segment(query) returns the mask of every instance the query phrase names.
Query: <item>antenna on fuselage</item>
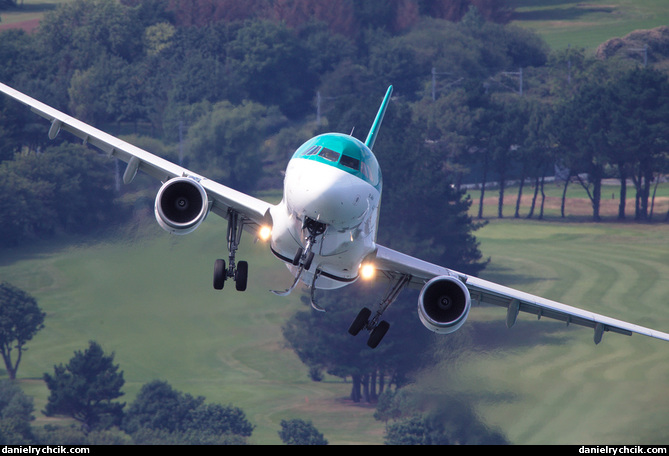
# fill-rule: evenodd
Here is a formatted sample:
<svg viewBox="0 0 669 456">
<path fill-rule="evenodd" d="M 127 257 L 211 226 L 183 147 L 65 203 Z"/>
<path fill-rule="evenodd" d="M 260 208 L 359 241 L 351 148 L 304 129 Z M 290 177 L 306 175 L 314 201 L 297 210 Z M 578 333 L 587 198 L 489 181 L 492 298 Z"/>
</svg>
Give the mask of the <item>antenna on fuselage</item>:
<svg viewBox="0 0 669 456">
<path fill-rule="evenodd" d="M 378 131 L 381 125 L 393 90 L 393 86 L 391 84 L 388 88 L 385 96 L 370 130 L 366 140 L 365 144 L 370 150 L 372 149 L 378 134 Z"/>
</svg>

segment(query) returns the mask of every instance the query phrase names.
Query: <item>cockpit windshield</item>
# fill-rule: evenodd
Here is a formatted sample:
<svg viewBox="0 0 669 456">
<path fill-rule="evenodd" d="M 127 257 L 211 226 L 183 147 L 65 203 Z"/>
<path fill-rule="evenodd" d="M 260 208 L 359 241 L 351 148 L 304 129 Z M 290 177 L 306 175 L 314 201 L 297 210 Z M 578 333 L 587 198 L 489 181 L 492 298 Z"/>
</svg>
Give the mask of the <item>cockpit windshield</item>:
<svg viewBox="0 0 669 456">
<path fill-rule="evenodd" d="M 336 162 L 338 161 L 341 155 L 341 154 L 330 149 L 323 147 L 319 153 L 318 155 L 329 161 Z"/>
<path fill-rule="evenodd" d="M 347 135 L 331 133 L 315 137 L 303 144 L 295 153 L 293 158 L 302 158 L 316 161 L 333 166 L 356 176 L 364 180 L 380 190 L 381 186 L 381 173 L 377 160 L 369 148 L 357 139 Z"/>
<path fill-rule="evenodd" d="M 341 165 L 347 167 L 356 171 L 360 171 L 360 160 L 356 158 L 346 155 L 342 155 L 340 162 Z"/>
</svg>

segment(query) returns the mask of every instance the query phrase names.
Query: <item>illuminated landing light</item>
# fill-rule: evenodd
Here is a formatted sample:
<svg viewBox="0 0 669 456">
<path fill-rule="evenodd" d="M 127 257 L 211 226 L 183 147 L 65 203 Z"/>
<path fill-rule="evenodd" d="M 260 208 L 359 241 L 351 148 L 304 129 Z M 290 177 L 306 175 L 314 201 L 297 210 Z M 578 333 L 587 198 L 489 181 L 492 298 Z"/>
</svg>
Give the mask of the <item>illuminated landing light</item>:
<svg viewBox="0 0 669 456">
<path fill-rule="evenodd" d="M 271 228 L 267 226 L 261 226 L 258 232 L 258 236 L 262 241 L 266 241 L 270 238 L 271 234 Z"/>
<path fill-rule="evenodd" d="M 367 264 L 362 264 L 360 268 L 360 276 L 365 280 L 369 280 L 373 278 L 374 278 L 376 270 L 375 269 L 374 265 L 369 263 L 365 263 Z"/>
</svg>

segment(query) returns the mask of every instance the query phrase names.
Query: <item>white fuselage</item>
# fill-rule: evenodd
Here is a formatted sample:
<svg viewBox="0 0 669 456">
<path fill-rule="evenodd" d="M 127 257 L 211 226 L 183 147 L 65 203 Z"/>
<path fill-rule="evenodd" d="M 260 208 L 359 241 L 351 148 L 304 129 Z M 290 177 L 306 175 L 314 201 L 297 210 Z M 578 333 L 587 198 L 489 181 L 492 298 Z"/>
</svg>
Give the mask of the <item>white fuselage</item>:
<svg viewBox="0 0 669 456">
<path fill-rule="evenodd" d="M 334 166 L 297 157 L 290 160 L 285 173 L 283 200 L 270 211 L 273 223 L 271 245 L 273 253 L 285 262 L 295 277 L 300 269 L 291 262 L 298 250 L 305 247 L 308 232 L 304 225 L 306 218 L 325 224 L 325 232 L 317 237 L 312 250 L 315 255 L 311 267 L 303 272 L 301 280 L 320 289 L 338 288 L 353 282 L 358 278 L 360 266 L 365 258 L 375 250 L 376 230 L 381 192 L 362 179 Z M 313 277 L 317 270 L 320 274 L 314 284 Z"/>
</svg>

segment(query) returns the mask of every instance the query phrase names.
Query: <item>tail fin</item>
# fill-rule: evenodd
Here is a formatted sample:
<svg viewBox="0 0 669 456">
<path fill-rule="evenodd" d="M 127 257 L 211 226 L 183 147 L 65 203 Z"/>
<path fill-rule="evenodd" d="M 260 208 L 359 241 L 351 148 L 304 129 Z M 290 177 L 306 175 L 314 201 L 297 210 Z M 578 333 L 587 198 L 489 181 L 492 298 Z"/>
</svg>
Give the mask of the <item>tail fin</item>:
<svg viewBox="0 0 669 456">
<path fill-rule="evenodd" d="M 378 132 L 383 120 L 393 89 L 393 87 L 389 86 L 385 96 L 381 105 L 379 109 L 373 124 L 369 132 L 365 143 L 367 147 L 371 150 L 373 148 Z"/>
</svg>

